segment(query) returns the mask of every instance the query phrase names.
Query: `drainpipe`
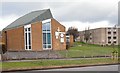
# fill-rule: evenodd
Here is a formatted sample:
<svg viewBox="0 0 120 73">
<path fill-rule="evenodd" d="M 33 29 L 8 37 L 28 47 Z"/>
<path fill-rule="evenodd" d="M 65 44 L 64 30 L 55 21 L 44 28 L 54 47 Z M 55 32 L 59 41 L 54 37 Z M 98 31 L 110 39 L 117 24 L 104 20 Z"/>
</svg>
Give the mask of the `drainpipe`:
<svg viewBox="0 0 120 73">
<path fill-rule="evenodd" d="M 5 45 L 6 43 L 5 48 L 6 50 L 4 51 L 7 51 L 7 31 L 5 31 Z"/>
</svg>

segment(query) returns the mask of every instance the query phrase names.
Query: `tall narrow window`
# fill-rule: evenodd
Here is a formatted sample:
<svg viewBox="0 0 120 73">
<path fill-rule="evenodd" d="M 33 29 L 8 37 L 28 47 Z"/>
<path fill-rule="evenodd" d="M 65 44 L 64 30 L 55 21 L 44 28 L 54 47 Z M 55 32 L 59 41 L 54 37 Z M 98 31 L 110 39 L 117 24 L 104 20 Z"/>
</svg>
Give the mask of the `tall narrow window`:
<svg viewBox="0 0 120 73">
<path fill-rule="evenodd" d="M 31 46 L 31 25 L 28 25 L 24 26 L 25 39 L 25 50 L 31 50 L 32 49 Z"/>
<path fill-rule="evenodd" d="M 51 45 L 52 47 L 51 42 L 51 25 L 50 21 L 46 22 L 43 22 L 42 24 L 42 28 L 43 40 L 43 48 L 44 50 L 51 49 Z"/>
</svg>

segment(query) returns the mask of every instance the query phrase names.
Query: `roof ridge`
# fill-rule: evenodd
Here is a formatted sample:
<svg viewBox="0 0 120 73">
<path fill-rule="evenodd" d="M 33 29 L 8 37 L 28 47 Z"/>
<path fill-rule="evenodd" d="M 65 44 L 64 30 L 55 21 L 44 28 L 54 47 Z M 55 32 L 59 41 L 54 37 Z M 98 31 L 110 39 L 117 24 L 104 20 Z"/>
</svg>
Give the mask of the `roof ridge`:
<svg viewBox="0 0 120 73">
<path fill-rule="evenodd" d="M 42 10 L 38 10 L 32 11 L 29 13 L 34 12 L 45 11 L 49 10 L 51 9 L 44 9 Z"/>
<path fill-rule="evenodd" d="M 34 18 L 40 17 L 39 16 L 47 11 L 48 10 L 39 10 L 35 11 L 31 11 L 34 12 L 45 11 L 35 17 Z M 33 21 L 35 19 L 30 20 Z"/>
<path fill-rule="evenodd" d="M 8 25 L 8 26 L 3 29 L 4 30 L 15 28 L 17 27 L 26 25 L 40 20 L 41 21 L 45 19 L 52 18 L 53 18 L 51 13 L 50 9 L 43 9 L 45 10 L 40 10 L 32 11 L 18 18 L 14 21 Z M 39 19 L 37 19 L 38 16 Z"/>
</svg>

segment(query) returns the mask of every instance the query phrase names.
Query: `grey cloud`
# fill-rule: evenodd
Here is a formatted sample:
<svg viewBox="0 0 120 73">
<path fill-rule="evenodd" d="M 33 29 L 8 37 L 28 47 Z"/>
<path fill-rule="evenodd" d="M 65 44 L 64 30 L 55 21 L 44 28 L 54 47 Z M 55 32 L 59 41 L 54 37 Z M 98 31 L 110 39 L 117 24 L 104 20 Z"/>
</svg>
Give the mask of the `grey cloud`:
<svg viewBox="0 0 120 73">
<path fill-rule="evenodd" d="M 98 7 L 93 5 L 87 4 L 83 4 L 79 5 L 76 5 L 70 6 L 67 8 L 62 8 L 64 9 L 60 11 L 63 13 L 62 15 L 60 14 L 55 15 L 58 17 L 58 19 L 62 20 L 60 21 L 74 21 L 75 20 L 84 22 L 88 21 L 89 22 L 95 22 L 99 21 L 108 20 L 108 21 L 116 23 L 117 18 L 117 14 L 113 15 L 111 15 L 111 12 L 113 12 L 112 8 L 110 9 L 106 7 L 107 8 Z M 65 18 L 61 19 L 60 18 L 62 18 L 63 15 L 64 17 Z"/>
<path fill-rule="evenodd" d="M 33 10 L 35 10 L 39 7 L 41 9 L 44 7 L 42 5 L 38 3 L 24 2 L 5 2 L 3 3 L 2 4 L 2 10 L 3 16 L 10 15 L 11 14 L 22 15 L 32 11 Z"/>
<path fill-rule="evenodd" d="M 32 2 L 28 3 L 30 2 L 17 3 L 13 2 L 14 3 L 10 2 L 12 3 L 8 2 L 10 3 L 3 3 L 2 10 L 3 8 L 2 12 L 3 10 L 3 16 L 13 14 L 19 15 L 23 15 L 32 11 L 44 9 L 42 8 L 50 8 L 52 12 L 54 17 L 58 20 L 63 22 L 64 21 L 75 21 L 90 22 L 95 22 L 107 20 L 108 21 L 115 24 L 117 23 L 117 11 L 115 11 L 114 7 L 115 8 L 116 7 L 110 6 L 111 7 L 104 5 L 100 5 L 102 6 L 98 5 L 85 2 L 83 3 L 74 2 L 76 3 L 71 2 L 65 3 L 61 2 L 57 3 L 59 2 L 49 2 L 51 3 L 43 2 L 34 2 L 30 3 Z M 111 13 L 113 12 L 114 14 Z"/>
</svg>

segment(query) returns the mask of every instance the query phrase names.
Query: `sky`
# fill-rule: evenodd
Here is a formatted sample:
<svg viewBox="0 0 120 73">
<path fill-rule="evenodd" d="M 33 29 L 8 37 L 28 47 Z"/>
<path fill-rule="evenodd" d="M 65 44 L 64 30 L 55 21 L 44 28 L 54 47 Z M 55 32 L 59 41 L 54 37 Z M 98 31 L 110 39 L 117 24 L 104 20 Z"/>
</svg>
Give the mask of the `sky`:
<svg viewBox="0 0 120 73">
<path fill-rule="evenodd" d="M 69 27 L 73 26 L 72 27 L 78 28 L 79 32 L 80 31 L 84 30 L 89 27 L 91 29 L 103 27 L 108 27 L 116 25 L 118 22 L 118 4 L 119 0 L 62 0 L 58 1 L 52 0 L 19 0 L 2 0 L 0 3 L 0 30 L 1 30 L 14 21 L 18 18 L 32 11 L 47 9 L 50 9 L 54 18 L 66 27 L 66 31 Z"/>
</svg>

